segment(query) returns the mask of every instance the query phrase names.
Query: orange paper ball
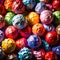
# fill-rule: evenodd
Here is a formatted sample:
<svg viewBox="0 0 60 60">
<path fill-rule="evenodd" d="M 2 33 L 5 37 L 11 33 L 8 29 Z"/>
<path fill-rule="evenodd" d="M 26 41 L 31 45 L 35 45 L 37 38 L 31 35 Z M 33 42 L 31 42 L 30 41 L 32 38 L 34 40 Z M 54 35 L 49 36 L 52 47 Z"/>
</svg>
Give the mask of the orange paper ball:
<svg viewBox="0 0 60 60">
<path fill-rule="evenodd" d="M 39 34 L 37 35 L 41 36 L 45 33 L 45 29 L 42 24 L 38 23 L 34 25 L 33 24 L 32 31 L 33 34 Z"/>
<path fill-rule="evenodd" d="M 5 0 L 4 4 L 5 8 L 9 11 L 11 11 L 12 7 L 13 0 Z"/>
</svg>

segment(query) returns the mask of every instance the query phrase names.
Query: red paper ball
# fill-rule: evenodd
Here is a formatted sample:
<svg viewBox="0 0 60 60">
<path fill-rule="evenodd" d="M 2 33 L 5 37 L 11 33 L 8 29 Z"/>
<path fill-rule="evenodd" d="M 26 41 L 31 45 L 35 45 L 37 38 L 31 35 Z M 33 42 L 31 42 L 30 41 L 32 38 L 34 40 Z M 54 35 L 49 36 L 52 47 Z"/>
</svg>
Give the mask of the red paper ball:
<svg viewBox="0 0 60 60">
<path fill-rule="evenodd" d="M 60 10 L 60 0 L 54 0 L 52 4 L 53 8 L 57 10 Z"/>
<path fill-rule="evenodd" d="M 27 46 L 27 40 L 25 38 L 21 38 L 17 40 L 16 41 L 16 47 L 19 49 L 24 48 L 22 47 Z"/>
<path fill-rule="evenodd" d="M 12 26 L 8 26 L 5 31 L 5 35 L 9 38 L 15 39 L 15 37 L 16 39 L 18 35 L 18 31 L 16 27 Z"/>
<path fill-rule="evenodd" d="M 46 42 L 50 44 L 51 45 L 55 45 L 57 43 L 59 39 L 57 33 L 55 31 L 51 31 L 46 34 L 46 39 L 45 37 Z"/>
<path fill-rule="evenodd" d="M 27 38 L 31 35 L 31 28 L 32 27 L 28 26 L 25 28 L 20 30 L 19 32 L 22 37 Z"/>
<path fill-rule="evenodd" d="M 2 15 L 6 14 L 6 12 L 5 8 L 1 3 L 0 6 L 0 14 Z"/>
<path fill-rule="evenodd" d="M 25 12 L 25 6 L 23 5 L 21 0 L 17 0 L 13 2 L 12 6 L 12 10 L 15 14 L 19 14 Z"/>
<path fill-rule="evenodd" d="M 58 60 L 56 54 L 55 56 L 54 52 L 50 51 L 46 53 L 45 56 L 45 60 Z"/>
</svg>

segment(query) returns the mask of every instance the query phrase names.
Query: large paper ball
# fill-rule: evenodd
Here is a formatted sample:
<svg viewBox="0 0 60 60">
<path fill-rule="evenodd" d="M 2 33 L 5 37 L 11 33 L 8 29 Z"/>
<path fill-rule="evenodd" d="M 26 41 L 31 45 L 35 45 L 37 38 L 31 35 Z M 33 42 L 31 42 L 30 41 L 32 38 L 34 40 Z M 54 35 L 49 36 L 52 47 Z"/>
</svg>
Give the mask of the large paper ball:
<svg viewBox="0 0 60 60">
<path fill-rule="evenodd" d="M 58 43 L 59 39 L 59 35 L 58 37 L 57 32 L 53 31 L 51 31 L 47 33 L 45 39 L 47 43 L 51 45 L 56 45 L 54 44 Z"/>
<path fill-rule="evenodd" d="M 32 58 L 32 54 L 31 50 L 25 47 L 23 48 L 18 52 L 18 56 L 20 60 L 31 60 Z"/>
<path fill-rule="evenodd" d="M 3 16 L 1 14 L 0 17 L 0 29 L 2 29 L 5 25 L 6 24 Z"/>
<path fill-rule="evenodd" d="M 18 14 L 14 16 L 12 20 L 13 27 L 14 26 L 15 26 L 19 29 L 22 29 L 26 27 L 27 25 L 27 21 L 23 15 L 22 14 Z"/>
<path fill-rule="evenodd" d="M 12 18 L 13 18 L 15 14 L 12 12 L 8 12 L 8 14 L 7 12 L 5 16 L 5 20 L 7 24 L 8 25 L 12 25 Z"/>
<path fill-rule="evenodd" d="M 57 56 L 54 52 L 50 51 L 46 53 L 45 56 L 45 60 L 57 60 Z"/>
<path fill-rule="evenodd" d="M 10 53 L 14 51 L 16 46 L 15 41 L 13 39 L 9 38 L 6 39 L 5 38 L 2 42 L 2 46 L 1 44 L 2 48 L 2 50 L 6 53 Z"/>
<path fill-rule="evenodd" d="M 12 11 L 16 14 L 24 13 L 25 11 L 25 6 L 23 5 L 21 0 L 17 0 L 13 2 L 12 7 Z"/>
<path fill-rule="evenodd" d="M 41 12 L 40 18 L 42 23 L 46 24 L 50 24 L 53 20 L 53 15 L 51 11 L 49 10 L 45 10 Z"/>
<path fill-rule="evenodd" d="M 29 35 L 31 36 L 27 39 L 28 45 L 30 48 L 39 48 L 40 47 L 42 42 L 39 36 L 37 35 Z"/>
<path fill-rule="evenodd" d="M 5 31 L 5 33 L 6 37 L 14 39 L 16 39 L 18 35 L 18 31 L 16 27 L 12 26 L 8 26 Z"/>
<path fill-rule="evenodd" d="M 40 36 L 44 35 L 45 31 L 45 29 L 43 25 L 39 23 L 38 23 L 34 25 L 33 24 L 32 31 L 33 34 L 38 34 Z"/>
<path fill-rule="evenodd" d="M 16 40 L 16 48 L 19 49 L 20 49 L 27 46 L 27 39 L 23 38 L 19 38 L 21 39 Z"/>
<path fill-rule="evenodd" d="M 39 22 L 39 15 L 35 12 L 30 12 L 28 16 L 26 18 L 30 26 L 31 24 L 31 26 Z"/>
</svg>

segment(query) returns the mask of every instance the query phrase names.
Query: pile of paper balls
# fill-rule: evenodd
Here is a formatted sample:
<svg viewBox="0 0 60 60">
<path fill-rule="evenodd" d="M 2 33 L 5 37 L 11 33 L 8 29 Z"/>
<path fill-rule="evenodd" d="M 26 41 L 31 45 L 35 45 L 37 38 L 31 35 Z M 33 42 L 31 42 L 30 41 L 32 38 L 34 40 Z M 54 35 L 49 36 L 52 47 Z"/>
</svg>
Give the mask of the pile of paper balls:
<svg viewBox="0 0 60 60">
<path fill-rule="evenodd" d="M 60 0 L 0 0 L 0 60 L 60 60 Z"/>
</svg>

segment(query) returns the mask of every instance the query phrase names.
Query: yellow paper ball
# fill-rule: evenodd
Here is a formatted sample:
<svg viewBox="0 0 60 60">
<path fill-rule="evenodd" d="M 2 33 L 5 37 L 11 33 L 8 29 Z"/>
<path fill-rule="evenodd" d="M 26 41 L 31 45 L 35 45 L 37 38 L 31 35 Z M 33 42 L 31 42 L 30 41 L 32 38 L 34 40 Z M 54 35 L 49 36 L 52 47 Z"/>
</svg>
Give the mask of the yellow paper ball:
<svg viewBox="0 0 60 60">
<path fill-rule="evenodd" d="M 39 18 L 40 19 L 38 14 L 35 12 L 30 12 L 28 16 L 25 18 L 29 21 L 28 22 L 31 26 L 39 22 Z"/>
<path fill-rule="evenodd" d="M 16 46 L 15 43 L 15 41 L 13 39 L 9 38 L 5 39 L 2 41 L 2 50 L 7 53 L 10 53 L 14 51 Z"/>
</svg>

